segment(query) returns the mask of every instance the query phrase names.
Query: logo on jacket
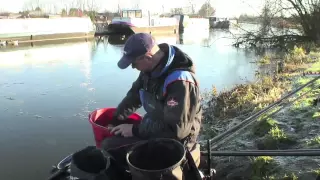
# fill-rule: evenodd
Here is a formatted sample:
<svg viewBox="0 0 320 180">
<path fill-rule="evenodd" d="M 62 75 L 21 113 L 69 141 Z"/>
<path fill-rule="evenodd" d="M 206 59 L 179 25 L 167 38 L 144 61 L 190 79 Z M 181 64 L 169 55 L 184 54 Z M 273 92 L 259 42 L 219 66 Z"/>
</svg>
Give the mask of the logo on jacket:
<svg viewBox="0 0 320 180">
<path fill-rule="evenodd" d="M 178 105 L 178 103 L 174 98 L 170 98 L 167 102 L 167 105 L 170 107 L 174 107 Z"/>
</svg>

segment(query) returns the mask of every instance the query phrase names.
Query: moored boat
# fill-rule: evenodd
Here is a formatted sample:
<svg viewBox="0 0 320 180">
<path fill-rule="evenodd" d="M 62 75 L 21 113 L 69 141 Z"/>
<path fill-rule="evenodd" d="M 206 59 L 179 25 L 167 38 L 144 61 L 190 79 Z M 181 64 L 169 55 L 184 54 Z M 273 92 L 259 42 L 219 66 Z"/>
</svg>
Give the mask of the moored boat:
<svg viewBox="0 0 320 180">
<path fill-rule="evenodd" d="M 210 18 L 209 16 L 209 20 L 210 28 L 213 29 L 229 29 L 230 25 L 230 20 L 227 18 L 220 18 L 211 16 Z"/>
<path fill-rule="evenodd" d="M 178 33 L 179 23 L 177 19 L 173 17 L 171 18 L 167 18 L 155 16 L 151 16 L 149 12 L 147 15 L 143 14 L 142 10 L 140 9 L 123 9 L 121 12 L 121 16 L 119 17 L 114 17 L 111 22 L 108 26 L 108 35 L 111 34 L 120 34 L 131 35 L 135 33 L 149 33 L 153 35 L 169 35 L 176 34 Z"/>
</svg>

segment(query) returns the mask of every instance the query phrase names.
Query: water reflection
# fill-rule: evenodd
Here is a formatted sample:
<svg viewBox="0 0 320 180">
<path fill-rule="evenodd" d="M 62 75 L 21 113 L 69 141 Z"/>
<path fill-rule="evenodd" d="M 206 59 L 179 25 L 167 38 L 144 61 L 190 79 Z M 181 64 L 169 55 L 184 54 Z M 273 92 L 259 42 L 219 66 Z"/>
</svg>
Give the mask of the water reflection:
<svg viewBox="0 0 320 180">
<path fill-rule="evenodd" d="M 92 53 L 91 43 L 77 43 L 75 44 L 70 44 L 47 46 L 36 48 L 21 48 L 16 51 L 12 51 L 0 52 L 0 109 L 1 113 L 0 132 L 0 144 L 7 144 L 0 149 L 0 158 L 2 162 L 0 166 L 0 179 L 14 179 L 44 179 L 47 175 L 50 166 L 65 153 L 67 153 L 86 144 L 91 144 L 91 135 L 85 122 L 81 123 L 80 119 L 85 119 L 91 107 L 91 95 Z M 78 138 L 83 136 L 87 138 Z"/>
<path fill-rule="evenodd" d="M 56 46 L 48 46 L 37 48 L 26 48 L 15 51 L 0 52 L 0 70 L 2 75 L 0 81 L 0 85 L 5 83 L 9 84 L 18 79 L 25 84 L 29 83 L 35 86 L 38 85 L 49 88 L 56 85 L 55 81 L 58 82 L 58 79 L 62 80 L 67 77 L 71 78 L 72 76 L 76 76 L 82 74 L 84 75 L 85 79 L 89 80 L 91 72 L 91 50 L 92 43 L 83 43 L 71 44 L 67 44 Z M 74 69 L 80 70 L 79 74 L 71 74 Z M 63 68 L 68 67 L 68 71 L 59 73 Z"/>
<path fill-rule="evenodd" d="M 65 63 L 78 64 L 78 61 L 89 61 L 91 57 L 90 57 L 92 42 L 80 42 L 82 43 L 69 44 L 55 45 L 33 48 L 24 48 L 17 50 L 13 50 L 4 52 L 0 52 L 0 67 L 6 66 L 8 67 L 12 67 L 16 66 L 41 64 L 43 65 L 55 63 Z M 79 52 L 77 53 L 69 53 L 71 52 Z"/>
<path fill-rule="evenodd" d="M 237 49 L 231 46 L 234 41 L 233 37 L 235 32 L 233 32 L 222 30 L 216 30 L 211 32 L 207 35 L 203 34 L 198 39 L 191 35 L 161 36 L 154 36 L 158 43 L 166 42 L 177 46 L 189 54 L 191 58 L 193 58 L 196 64 L 198 75 L 202 84 L 201 88 L 204 89 L 211 88 L 213 83 L 217 87 L 218 91 L 225 88 L 229 88 L 236 84 L 243 83 L 254 80 L 256 67 L 252 62 L 256 60 L 257 56 L 254 52 Z M 105 53 L 108 53 L 106 49 L 110 48 L 121 52 L 126 39 L 120 36 L 110 37 L 106 41 L 97 45 L 97 48 L 103 48 Z M 107 54 L 100 54 L 96 56 L 104 56 Z M 209 77 L 211 81 L 207 81 Z"/>
</svg>

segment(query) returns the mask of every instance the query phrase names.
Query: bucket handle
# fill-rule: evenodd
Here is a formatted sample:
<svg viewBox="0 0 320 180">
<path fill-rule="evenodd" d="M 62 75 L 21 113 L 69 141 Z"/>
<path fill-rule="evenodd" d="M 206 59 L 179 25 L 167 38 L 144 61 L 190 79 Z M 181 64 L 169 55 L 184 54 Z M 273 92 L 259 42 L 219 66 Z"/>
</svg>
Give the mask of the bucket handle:
<svg viewBox="0 0 320 180">
<path fill-rule="evenodd" d="M 187 166 L 187 172 L 185 173 L 188 173 L 187 178 L 187 179 L 198 180 L 202 180 L 202 179 L 201 175 L 199 171 L 191 154 L 191 153 L 187 147 L 185 148 L 186 150 L 186 161 L 187 161 L 184 165 L 183 169 L 185 169 L 186 164 Z M 191 175 L 190 179 L 189 176 L 189 175 Z"/>
</svg>

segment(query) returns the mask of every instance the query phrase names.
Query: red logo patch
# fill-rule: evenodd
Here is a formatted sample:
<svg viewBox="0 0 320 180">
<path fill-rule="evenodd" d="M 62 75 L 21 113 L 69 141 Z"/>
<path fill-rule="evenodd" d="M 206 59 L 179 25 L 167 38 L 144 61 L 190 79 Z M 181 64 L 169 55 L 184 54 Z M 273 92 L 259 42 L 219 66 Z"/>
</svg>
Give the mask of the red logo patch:
<svg viewBox="0 0 320 180">
<path fill-rule="evenodd" d="M 177 106 L 178 104 L 177 100 L 176 102 L 172 97 L 171 99 L 167 101 L 167 105 L 171 107 Z"/>
</svg>

